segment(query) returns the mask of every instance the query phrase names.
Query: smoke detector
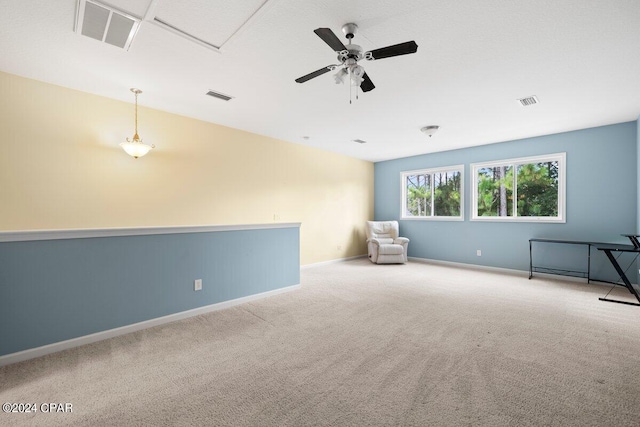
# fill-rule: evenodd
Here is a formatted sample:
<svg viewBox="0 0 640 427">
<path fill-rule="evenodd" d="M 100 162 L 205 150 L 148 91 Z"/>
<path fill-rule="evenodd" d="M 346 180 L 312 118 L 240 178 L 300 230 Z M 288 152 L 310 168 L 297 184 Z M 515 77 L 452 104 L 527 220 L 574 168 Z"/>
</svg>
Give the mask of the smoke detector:
<svg viewBox="0 0 640 427">
<path fill-rule="evenodd" d="M 140 19 L 121 11 L 93 0 L 78 0 L 77 5 L 75 32 L 102 42 L 104 42 L 128 51 L 140 25 Z"/>
</svg>

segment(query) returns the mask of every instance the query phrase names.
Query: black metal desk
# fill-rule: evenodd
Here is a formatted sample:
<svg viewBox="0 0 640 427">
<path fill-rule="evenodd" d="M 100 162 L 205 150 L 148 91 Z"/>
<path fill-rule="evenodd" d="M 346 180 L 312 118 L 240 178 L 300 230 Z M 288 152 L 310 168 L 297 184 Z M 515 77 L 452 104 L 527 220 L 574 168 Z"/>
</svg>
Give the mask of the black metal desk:
<svg viewBox="0 0 640 427">
<path fill-rule="evenodd" d="M 599 298 L 599 300 L 619 303 L 637 306 L 640 306 L 640 295 L 633 286 L 626 275 L 626 272 L 621 267 L 617 261 L 616 257 L 613 256 L 612 252 L 621 252 L 636 253 L 636 259 L 640 252 L 640 243 L 636 246 L 638 242 L 636 235 L 624 235 L 632 241 L 633 245 L 598 245 L 596 249 L 603 251 L 606 255 L 619 275 L 624 284 L 629 291 L 638 301 L 638 303 L 604 298 Z"/>
<path fill-rule="evenodd" d="M 569 276 L 574 277 L 586 278 L 589 284 L 591 280 L 591 274 L 590 270 L 591 264 L 591 247 L 593 246 L 608 245 L 608 243 L 587 241 L 541 238 L 533 238 L 529 240 L 530 262 L 529 280 L 533 277 L 534 272 Z M 587 270 L 572 270 L 537 266 L 533 264 L 532 245 L 535 242 L 560 244 L 581 245 L 587 246 Z"/>
<path fill-rule="evenodd" d="M 633 296 L 637 299 L 639 303 L 602 298 L 599 300 L 638 306 L 640 306 L 640 293 L 633 286 L 626 275 L 626 273 L 619 264 L 612 252 L 618 252 L 635 253 L 637 258 L 640 254 L 640 235 L 628 234 L 622 234 L 631 241 L 632 245 L 626 245 L 587 241 L 540 238 L 535 238 L 529 239 L 530 263 L 529 280 L 533 277 L 533 272 L 538 272 L 586 278 L 588 283 L 592 280 L 603 282 L 618 284 L 618 283 L 597 279 L 592 279 L 590 271 L 591 263 L 591 248 L 593 245 L 597 249 L 604 252 L 626 287 Z M 532 242 L 554 243 L 559 244 L 582 245 L 587 246 L 587 270 L 573 270 L 543 267 L 533 265 Z"/>
</svg>

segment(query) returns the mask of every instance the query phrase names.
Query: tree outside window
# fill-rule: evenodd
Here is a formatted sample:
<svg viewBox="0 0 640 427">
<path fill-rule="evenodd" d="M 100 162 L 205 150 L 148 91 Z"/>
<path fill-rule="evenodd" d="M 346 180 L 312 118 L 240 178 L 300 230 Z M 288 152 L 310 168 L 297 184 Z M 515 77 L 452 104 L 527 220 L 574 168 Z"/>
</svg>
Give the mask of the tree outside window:
<svg viewBox="0 0 640 427">
<path fill-rule="evenodd" d="M 471 165 L 474 179 L 473 220 L 489 220 L 493 219 L 506 220 L 537 221 L 549 221 L 564 222 L 565 178 L 565 152 L 553 155 L 516 159 Z"/>
<path fill-rule="evenodd" d="M 443 219 L 462 220 L 462 166 L 455 167 L 443 168 L 406 172 L 402 172 L 402 190 L 403 198 L 402 219 Z"/>
</svg>

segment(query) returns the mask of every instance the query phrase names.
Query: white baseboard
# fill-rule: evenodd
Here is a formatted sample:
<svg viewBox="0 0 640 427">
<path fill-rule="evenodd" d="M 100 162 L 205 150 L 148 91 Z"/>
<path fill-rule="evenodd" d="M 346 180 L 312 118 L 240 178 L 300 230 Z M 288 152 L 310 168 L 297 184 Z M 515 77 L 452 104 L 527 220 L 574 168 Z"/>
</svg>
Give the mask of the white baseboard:
<svg viewBox="0 0 640 427">
<path fill-rule="evenodd" d="M 520 276 L 528 276 L 529 272 L 527 271 L 512 269 L 497 267 L 480 265 L 456 262 L 414 257 L 407 257 L 411 261 L 422 263 L 442 265 L 454 267 L 458 268 L 473 269 L 483 270 L 502 273 L 512 274 Z"/>
<path fill-rule="evenodd" d="M 411 257 L 407 257 L 411 261 L 429 264 L 433 264 L 449 266 L 458 268 L 475 269 L 515 275 L 529 277 L 529 270 L 520 270 L 496 267 L 447 261 L 423 258 Z M 569 281 L 581 283 L 587 283 L 587 279 L 582 277 L 559 275 L 539 272 L 535 272 L 532 278 L 540 277 L 547 279 Z M 598 280 L 591 279 L 592 282 L 598 283 Z"/>
<path fill-rule="evenodd" d="M 228 308 L 252 301 L 299 289 L 302 285 L 298 284 L 265 292 L 205 306 L 144 321 L 104 331 L 59 342 L 2 356 L 0 356 L 0 367 L 68 349 L 88 344 L 156 326 L 211 312 Z"/>
<path fill-rule="evenodd" d="M 310 264 L 302 265 L 300 270 L 316 267 L 332 264 L 337 263 L 348 261 L 356 259 L 368 257 L 366 256 L 368 255 L 364 254 L 363 255 L 359 255 L 351 257 L 343 258 L 336 259 L 327 261 Z"/>
</svg>

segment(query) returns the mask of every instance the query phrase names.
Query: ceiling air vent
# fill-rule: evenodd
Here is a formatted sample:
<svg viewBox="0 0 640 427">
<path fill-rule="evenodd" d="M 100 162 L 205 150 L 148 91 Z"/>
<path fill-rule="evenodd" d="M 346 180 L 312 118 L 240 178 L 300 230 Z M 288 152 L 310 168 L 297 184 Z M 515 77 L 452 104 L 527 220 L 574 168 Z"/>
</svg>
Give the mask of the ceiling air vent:
<svg viewBox="0 0 640 427">
<path fill-rule="evenodd" d="M 125 13 L 94 1 L 86 0 L 78 0 L 77 6 L 76 25 L 75 32 L 83 35 L 114 46 L 128 50 L 138 29 L 140 24 L 140 20 Z"/>
<path fill-rule="evenodd" d="M 233 97 L 217 92 L 210 90 L 206 93 L 206 95 L 226 101 L 233 99 Z"/>
<path fill-rule="evenodd" d="M 527 97 L 519 99 L 518 98 L 518 102 L 523 106 L 528 106 L 533 105 L 539 103 L 539 102 L 536 96 L 529 96 L 531 97 Z"/>
<path fill-rule="evenodd" d="M 355 139 L 351 141 L 361 144 L 365 144 L 366 142 L 366 141 L 359 139 Z"/>
</svg>

